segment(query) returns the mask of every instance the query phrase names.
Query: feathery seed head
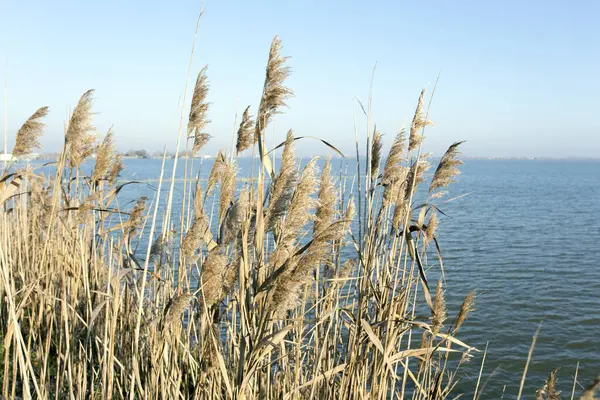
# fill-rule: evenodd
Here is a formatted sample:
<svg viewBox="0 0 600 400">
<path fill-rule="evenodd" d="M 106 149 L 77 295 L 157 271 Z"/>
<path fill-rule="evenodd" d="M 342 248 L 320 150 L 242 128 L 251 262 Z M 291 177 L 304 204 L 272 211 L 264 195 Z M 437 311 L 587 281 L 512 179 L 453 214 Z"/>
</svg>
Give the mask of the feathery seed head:
<svg viewBox="0 0 600 400">
<path fill-rule="evenodd" d="M 223 151 L 219 151 L 209 175 L 205 197 L 209 197 L 208 196 L 214 187 L 216 183 L 220 181 L 223 173 L 225 169 L 225 166 L 227 163 L 225 155 Z"/>
<path fill-rule="evenodd" d="M 416 190 L 419 184 L 424 181 L 424 173 L 430 169 L 430 165 L 426 158 L 430 155 L 428 154 L 422 154 L 419 160 L 414 162 L 408 172 L 407 177 L 405 188 L 405 198 L 406 200 L 410 199 L 413 194 Z"/>
<path fill-rule="evenodd" d="M 93 151 L 95 139 L 93 132 L 95 129 L 91 124 L 92 115 L 91 110 L 94 90 L 87 90 L 81 97 L 73 112 L 67 129 L 66 138 L 66 142 L 69 148 L 70 154 L 70 168 L 78 167 Z"/>
<path fill-rule="evenodd" d="M 425 119 L 424 110 L 424 104 L 425 88 L 421 92 L 418 103 L 412 122 L 410 132 L 409 141 L 409 145 L 408 150 L 409 152 L 417 148 L 421 143 L 423 139 L 422 133 L 420 133 L 421 129 L 428 125 L 432 125 L 434 123 L 432 121 Z"/>
<path fill-rule="evenodd" d="M 207 113 L 210 105 L 207 101 L 207 96 L 209 88 L 206 75 L 207 65 L 201 69 L 198 75 L 195 86 L 190 107 L 190 111 L 188 121 L 188 136 L 194 135 L 194 142 L 192 150 L 193 154 L 196 154 L 210 140 L 211 136 L 203 131 L 206 125 L 211 121 L 207 119 Z"/>
<path fill-rule="evenodd" d="M 234 196 L 236 180 L 236 171 L 235 166 L 231 163 L 226 161 L 223 166 L 223 170 L 220 188 L 219 213 L 219 225 L 225 217 L 225 214 L 232 202 Z"/>
<path fill-rule="evenodd" d="M 171 299 L 164 312 L 164 326 L 166 327 L 179 320 L 180 320 L 192 297 L 190 293 L 186 292 L 172 299 Z"/>
<path fill-rule="evenodd" d="M 240 194 L 238 199 L 228 210 L 220 229 L 220 241 L 224 244 L 228 244 L 232 241 L 237 238 L 241 230 L 242 221 L 246 219 L 250 211 L 249 194 L 245 188 Z"/>
<path fill-rule="evenodd" d="M 112 163 L 108 172 L 108 181 L 110 184 L 114 184 L 117 180 L 117 179 L 120 175 L 121 171 L 124 169 L 124 165 L 122 159 L 122 155 L 120 154 L 116 154 L 118 155 L 115 155 Z"/>
<path fill-rule="evenodd" d="M 402 168 L 400 164 L 403 160 L 405 155 L 404 151 L 406 139 L 404 130 L 401 130 L 396 137 L 391 147 L 386 160 L 381 182 L 385 186 L 392 184 L 403 178 L 402 172 Z"/>
<path fill-rule="evenodd" d="M 440 279 L 437 284 L 435 298 L 433 306 L 432 325 L 432 331 L 434 335 L 438 334 L 440 329 L 443 325 L 445 321 L 447 316 L 446 309 L 446 305 L 444 297 L 444 293 L 442 285 L 442 280 Z"/>
<path fill-rule="evenodd" d="M 313 233 L 317 233 L 328 226 L 332 221 L 336 213 L 336 209 L 337 191 L 331 175 L 331 160 L 329 157 L 325 163 L 321 176 L 318 195 L 313 232 Z"/>
<path fill-rule="evenodd" d="M 267 230 L 272 230 L 287 210 L 290 201 L 294 192 L 294 187 L 296 179 L 295 142 L 291 129 L 287 134 L 281 161 L 281 165 L 278 173 L 275 177 L 271 184 L 269 205 L 265 219 Z"/>
<path fill-rule="evenodd" d="M 47 106 L 38 109 L 33 115 L 31 115 L 18 131 L 16 135 L 16 142 L 12 152 L 13 156 L 20 156 L 32 153 L 34 149 L 40 149 L 39 138 L 42 134 L 45 124 L 40 121 L 43 118 L 48 114 L 49 109 Z"/>
<path fill-rule="evenodd" d="M 454 177 L 460 174 L 460 170 L 456 167 L 463 164 L 463 161 L 457 159 L 456 157 L 461 154 L 458 148 L 460 144 L 465 143 L 461 141 L 462 142 L 456 142 L 450 146 L 441 159 L 432 179 L 429 189 L 429 194 L 439 188 L 445 187 L 454 182 Z"/>
<path fill-rule="evenodd" d="M 475 292 L 471 291 L 465 298 L 462 304 L 457 318 L 455 330 L 459 330 L 460 328 L 468 317 L 468 316 L 475 308 Z"/>
<path fill-rule="evenodd" d="M 316 183 L 315 172 L 315 165 L 318 158 L 313 158 L 306 166 L 303 170 L 289 205 L 285 219 L 285 231 L 284 235 L 293 235 L 295 238 L 299 232 L 312 217 L 310 210 L 314 204 L 314 200 L 312 196 L 315 190 Z"/>
<path fill-rule="evenodd" d="M 375 126 L 374 131 L 371 152 L 371 178 L 374 179 L 377 177 L 378 172 L 381 159 L 381 151 L 383 143 L 382 142 L 382 136 Z"/>
<path fill-rule="evenodd" d="M 243 113 L 241 122 L 237 133 L 237 137 L 236 150 L 238 154 L 249 148 L 253 143 L 253 126 L 255 122 L 253 121 L 249 111 L 251 106 L 248 106 Z"/>
<path fill-rule="evenodd" d="M 224 279 L 227 271 L 227 258 L 222 252 L 220 248 L 216 248 L 209 253 L 202 265 L 201 275 L 202 291 L 202 297 L 207 307 L 209 307 L 221 300 L 226 295 L 225 290 L 225 286 L 226 280 Z"/>
<path fill-rule="evenodd" d="M 286 106 L 286 100 L 293 95 L 292 90 L 284 86 L 283 83 L 290 73 L 290 67 L 283 66 L 289 57 L 282 57 L 280 53 L 282 45 L 280 40 L 277 36 L 273 39 L 270 50 L 262 96 L 256 120 L 254 139 L 255 144 L 260 139 L 262 133 L 269 123 L 273 115 L 280 113 L 280 108 Z"/>
<path fill-rule="evenodd" d="M 383 200 L 384 206 L 393 201 L 396 196 L 397 191 L 400 190 L 401 183 L 405 180 L 408 169 L 400 163 L 404 160 L 405 151 L 404 151 L 406 138 L 404 130 L 401 130 L 396 137 L 391 147 L 386 160 L 382 176 L 381 183 L 384 187 Z"/>
<path fill-rule="evenodd" d="M 130 237 L 134 235 L 138 228 L 142 225 L 144 216 L 144 211 L 146 206 L 146 202 L 148 198 L 145 196 L 141 196 L 137 201 L 128 219 L 124 225 L 124 237 Z"/>
<path fill-rule="evenodd" d="M 94 169 L 92 175 L 92 181 L 98 181 L 104 179 L 113 165 L 115 161 L 114 151 L 113 134 L 111 129 L 109 131 L 102 142 L 97 148 L 96 155 L 96 160 Z"/>
<path fill-rule="evenodd" d="M 425 232 L 424 244 L 426 245 L 435 237 L 435 233 L 437 229 L 439 223 L 436 211 L 432 211 L 427 224 Z"/>
<path fill-rule="evenodd" d="M 197 249 L 199 249 L 203 239 L 204 234 L 208 229 L 208 224 L 206 216 L 202 213 L 201 215 L 196 217 L 192 225 L 188 230 L 181 243 L 181 251 L 184 258 L 189 261 L 193 260 Z"/>
</svg>

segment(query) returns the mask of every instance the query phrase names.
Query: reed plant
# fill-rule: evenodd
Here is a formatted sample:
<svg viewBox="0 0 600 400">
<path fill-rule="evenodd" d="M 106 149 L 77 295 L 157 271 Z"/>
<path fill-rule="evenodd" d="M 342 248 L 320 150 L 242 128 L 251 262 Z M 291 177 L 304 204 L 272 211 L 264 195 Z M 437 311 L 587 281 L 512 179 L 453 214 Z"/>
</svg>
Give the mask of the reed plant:
<svg viewBox="0 0 600 400">
<path fill-rule="evenodd" d="M 174 179 L 165 178 L 165 156 L 154 198 L 141 197 L 129 207 L 118 206 L 119 193 L 128 183 L 118 179 L 124 163 L 115 152 L 111 131 L 98 143 L 92 124 L 93 91 L 84 92 L 66 125 L 64 147 L 50 176 L 30 167 L 7 166 L 0 179 L 0 393 L 3 398 L 189 398 L 286 399 L 307 398 L 444 399 L 454 395 L 459 368 L 479 351 L 460 340 L 458 334 L 474 308 L 476 293 L 467 293 L 460 308 L 448 310 L 443 265 L 437 230 L 446 188 L 458 174 L 460 141 L 451 145 L 431 175 L 428 155 L 422 149 L 425 128 L 431 124 L 422 91 L 408 136 L 403 129 L 395 136 L 386 157 L 381 133 L 373 126 L 366 128 L 370 143 L 356 173 L 343 169 L 337 174 L 329 158 L 319 170 L 316 158 L 301 164 L 295 153 L 296 138 L 290 129 L 285 139 L 278 168 L 274 166 L 263 132 L 293 93 L 284 83 L 290 71 L 278 37 L 270 47 L 262 95 L 254 119 L 251 105 L 244 110 L 233 148 L 218 153 L 206 182 L 194 177 L 194 162 L 185 161 L 184 195 L 179 205 L 173 205 Z M 194 87 L 184 141 L 196 155 L 210 139 L 208 72 L 203 67 Z M 38 109 L 17 133 L 15 153 L 26 154 L 38 145 L 48 107 Z M 246 153 L 254 155 L 251 179 L 240 179 L 238 158 Z M 555 373 L 537 395 L 556 399 Z M 92 153 L 97 154 L 91 175 L 81 166 Z M 163 209 L 162 186 L 171 185 Z M 583 397 L 593 398 L 596 383 Z M 216 201 L 214 214 L 207 199 Z"/>
</svg>

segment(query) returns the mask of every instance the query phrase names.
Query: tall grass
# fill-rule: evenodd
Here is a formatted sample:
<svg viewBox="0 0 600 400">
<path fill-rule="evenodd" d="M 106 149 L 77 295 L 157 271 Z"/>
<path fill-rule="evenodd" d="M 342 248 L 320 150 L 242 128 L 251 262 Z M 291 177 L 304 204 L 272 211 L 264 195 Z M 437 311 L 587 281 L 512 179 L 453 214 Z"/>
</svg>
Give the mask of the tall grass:
<svg viewBox="0 0 600 400">
<path fill-rule="evenodd" d="M 443 262 L 437 235 L 439 205 L 458 171 L 459 142 L 451 145 L 429 179 L 428 155 L 422 151 L 424 129 L 429 123 L 422 91 L 408 137 L 399 131 L 385 157 L 381 135 L 373 126 L 364 174 L 336 177 L 329 159 L 319 172 L 315 158 L 301 168 L 294 149 L 296 139 L 291 130 L 284 141 L 280 166 L 274 169 L 264 137 L 265 128 L 293 93 L 284 83 L 289 72 L 279 39 L 275 38 L 270 49 L 263 90 L 254 121 L 249 108 L 245 108 L 232 152 L 223 151 L 216 157 L 207 183 L 193 177 L 193 162 L 185 161 L 185 194 L 177 208 L 172 206 L 174 180 L 164 180 L 164 159 L 155 198 L 142 197 L 128 209 L 120 209 L 117 200 L 125 183 L 117 179 L 123 164 L 114 150 L 111 131 L 97 144 L 92 125 L 93 90 L 83 94 L 66 127 L 64 148 L 56 163 L 56 173 L 48 176 L 30 168 L 6 167 L 0 182 L 0 384 L 2 397 L 73 398 L 379 398 L 443 399 L 451 396 L 457 382 L 457 370 L 478 351 L 457 337 L 474 306 L 475 292 L 467 293 L 460 309 L 446 310 Z M 205 68 L 198 76 L 189 113 L 186 144 L 196 153 L 209 141 L 207 114 L 210 96 Z M 41 108 L 18 130 L 16 146 L 21 155 L 35 148 L 48 108 Z M 259 155 L 250 180 L 239 180 L 238 157 L 245 152 Z M 92 153 L 97 154 L 93 172 L 86 175 L 80 165 Z M 539 395 L 555 395 L 553 379 Z M 159 218 L 159 205 L 167 200 L 166 214 Z M 214 216 L 206 199 L 218 201 Z M 170 185 L 166 199 L 161 198 L 162 185 Z M 178 219 L 179 232 L 172 232 L 172 219 Z M 358 193 L 361 201 L 357 207 L 351 193 Z"/>
</svg>

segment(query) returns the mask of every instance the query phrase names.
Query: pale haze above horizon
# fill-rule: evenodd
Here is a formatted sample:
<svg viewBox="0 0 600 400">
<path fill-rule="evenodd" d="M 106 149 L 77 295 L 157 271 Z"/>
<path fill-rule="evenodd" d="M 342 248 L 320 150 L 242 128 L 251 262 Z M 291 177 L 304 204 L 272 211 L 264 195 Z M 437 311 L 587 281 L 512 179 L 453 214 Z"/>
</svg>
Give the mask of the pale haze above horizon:
<svg viewBox="0 0 600 400">
<path fill-rule="evenodd" d="M 197 72 L 207 63 L 211 123 L 205 130 L 214 137 L 202 152 L 210 154 L 231 146 L 235 117 L 249 104 L 255 115 L 260 99 L 270 42 L 278 34 L 293 72 L 286 83 L 295 93 L 284 112 L 268 127 L 268 143 L 281 142 L 290 127 L 299 136 L 316 136 L 332 143 L 349 155 L 354 155 L 354 119 L 362 142 L 366 136 L 367 122 L 356 99 L 367 105 L 373 67 L 372 121 L 385 136 L 386 150 L 400 128 L 409 127 L 421 88 L 431 91 L 439 74 L 440 78 L 429 114 L 436 125 L 426 130 L 426 150 L 438 155 L 456 140 L 467 140 L 462 149 L 466 156 L 600 157 L 600 119 L 596 118 L 600 103 L 600 1 L 409 2 L 385 1 L 368 2 L 358 1 L 247 2 L 206 0 L 197 39 L 186 103 L 190 98 Z M 44 153 L 57 151 L 62 145 L 64 124 L 70 110 L 87 89 L 95 89 L 94 122 L 99 138 L 113 125 L 118 150 L 175 148 L 181 112 L 181 102 L 201 1 L 184 0 L 175 2 L 106 0 L 101 2 L 0 0 L 0 79 L 7 80 L 9 152 L 17 129 L 39 106 L 50 106 L 42 143 Z M 318 142 L 299 143 L 300 155 L 331 153 Z M 4 94 L 0 99 L 4 127 Z"/>
</svg>

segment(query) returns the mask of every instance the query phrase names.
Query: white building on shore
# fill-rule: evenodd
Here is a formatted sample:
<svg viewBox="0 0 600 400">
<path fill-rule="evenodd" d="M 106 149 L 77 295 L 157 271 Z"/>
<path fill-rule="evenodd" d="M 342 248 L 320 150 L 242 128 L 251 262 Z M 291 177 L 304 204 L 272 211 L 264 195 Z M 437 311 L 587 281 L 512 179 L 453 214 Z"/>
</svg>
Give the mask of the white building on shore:
<svg viewBox="0 0 600 400">
<path fill-rule="evenodd" d="M 21 157 L 15 157 L 10 153 L 0 153 L 0 162 L 5 162 L 13 161 L 11 162 L 25 161 L 29 161 L 37 159 L 39 157 L 39 153 L 32 153 L 20 156 Z"/>
<path fill-rule="evenodd" d="M 6 153 L 0 153 L 0 162 L 6 161 L 10 161 L 14 158 L 13 157 L 11 153 L 4 154 Z"/>
</svg>

